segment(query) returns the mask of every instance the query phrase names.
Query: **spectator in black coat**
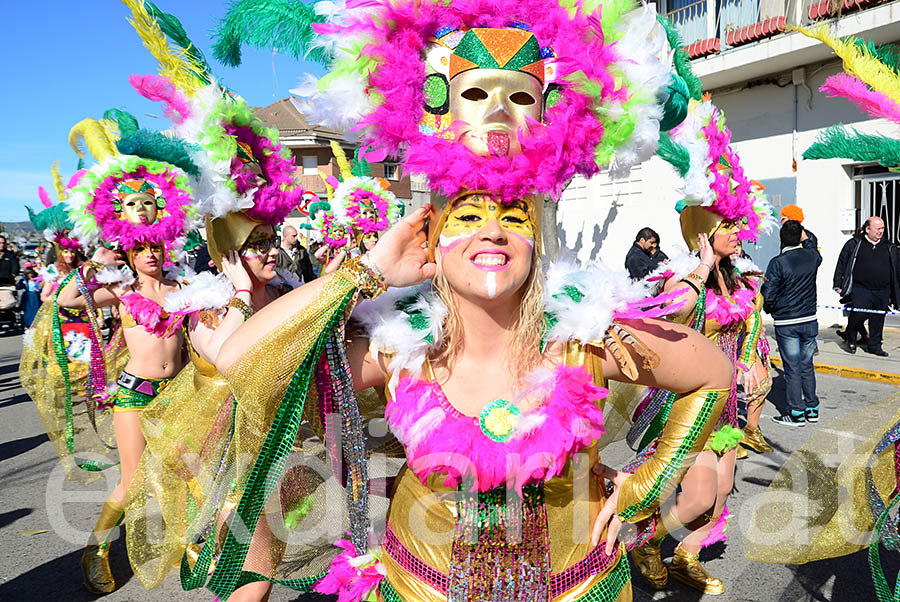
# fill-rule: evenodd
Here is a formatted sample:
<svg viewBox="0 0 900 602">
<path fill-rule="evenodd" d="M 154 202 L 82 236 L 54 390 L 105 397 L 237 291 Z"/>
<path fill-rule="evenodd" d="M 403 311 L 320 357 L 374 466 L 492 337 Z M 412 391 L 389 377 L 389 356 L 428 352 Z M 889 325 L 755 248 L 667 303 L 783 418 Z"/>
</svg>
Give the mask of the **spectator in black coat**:
<svg viewBox="0 0 900 602">
<path fill-rule="evenodd" d="M 17 277 L 20 272 L 20 266 L 19 259 L 14 252 L 10 250 L 5 236 L 0 235 L 0 286 L 15 286 Z"/>
<path fill-rule="evenodd" d="M 764 310 L 774 316 L 775 335 L 784 367 L 786 398 L 789 410 L 786 414 L 772 419 L 776 422 L 791 426 L 803 425 L 807 421 L 814 422 L 818 420 L 819 407 L 813 363 L 813 356 L 816 346 L 818 331 L 816 312 L 816 278 L 818 268 L 822 261 L 820 253 L 809 240 L 801 243 L 803 229 L 799 221 L 789 220 L 782 225 L 780 235 L 782 252 L 768 263 L 761 291 L 764 301 Z"/>
<path fill-rule="evenodd" d="M 870 217 L 863 225 L 863 232 L 847 241 L 841 250 L 833 277 L 833 288 L 841 297 L 841 302 L 853 308 L 875 310 L 876 313 L 851 311 L 849 316 L 847 330 L 843 333 L 849 353 L 856 353 L 857 335 L 863 333 L 862 324 L 868 320 L 869 332 L 867 351 L 878 356 L 888 356 L 882 347 L 884 312 L 890 307 L 900 307 L 900 278 L 897 273 L 900 268 L 900 253 L 897 246 L 884 239 L 884 221 L 878 217 Z"/>
<path fill-rule="evenodd" d="M 625 266 L 631 278 L 637 280 L 645 277 L 661 263 L 668 261 L 668 257 L 659 248 L 659 234 L 649 227 L 643 227 L 637 234 L 634 242 L 627 254 L 625 260 Z"/>
</svg>

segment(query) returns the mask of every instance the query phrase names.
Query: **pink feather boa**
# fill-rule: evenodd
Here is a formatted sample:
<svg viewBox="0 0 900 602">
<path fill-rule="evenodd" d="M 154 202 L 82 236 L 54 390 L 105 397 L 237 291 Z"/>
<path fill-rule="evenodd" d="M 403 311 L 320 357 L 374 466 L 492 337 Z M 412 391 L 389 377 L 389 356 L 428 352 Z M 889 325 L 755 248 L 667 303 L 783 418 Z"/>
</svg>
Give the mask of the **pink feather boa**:
<svg viewBox="0 0 900 602">
<path fill-rule="evenodd" d="M 569 180 L 577 173 L 589 177 L 599 172 L 594 153 L 604 134 L 604 125 L 593 108 L 600 103 L 626 99 L 627 91 L 615 82 L 608 66 L 619 59 L 612 45 L 606 43 L 598 21 L 576 4 L 572 14 L 563 6 L 538 0 L 456 0 L 451 4 L 436 2 L 392 2 L 367 0 L 349 4 L 379 6 L 376 16 L 361 17 L 342 26 L 314 24 L 318 33 L 351 33 L 372 39 L 364 52 L 378 63 L 369 77 L 368 93 L 388 100 L 361 118 L 359 127 L 366 128 L 363 147 L 369 146 L 372 157 L 389 155 L 402 157 L 405 168 L 427 176 L 432 187 L 451 199 L 464 190 L 491 190 L 507 203 L 535 193 L 558 197 Z M 442 26 L 502 28 L 515 21 L 527 23 L 542 46 L 554 49 L 558 73 L 555 81 L 562 86 L 560 103 L 546 111 L 543 124 L 533 124 L 529 134 L 520 133 L 521 155 L 480 157 L 461 144 L 426 134 L 418 129 L 423 113 L 425 66 L 421 58 L 433 34 Z M 584 76 L 595 86 L 600 96 L 593 97 L 570 80 Z"/>
<path fill-rule="evenodd" d="M 738 234 L 738 239 L 744 241 L 755 241 L 759 234 L 762 220 L 754 209 L 754 199 L 751 193 L 753 184 L 745 175 L 738 156 L 729 146 L 731 135 L 730 130 L 723 124 L 719 124 L 720 114 L 715 112 L 703 130 L 709 144 L 708 158 L 710 162 L 710 170 L 714 175 L 714 180 L 710 187 L 716 194 L 716 198 L 710 207 L 711 210 L 729 220 L 740 222 L 746 220 Z M 718 165 L 724 157 L 729 169 L 719 169 Z"/>
<path fill-rule="evenodd" d="M 224 128 L 227 133 L 234 136 L 238 142 L 243 142 L 250 146 L 260 166 L 266 185 L 257 190 L 254 196 L 254 206 L 244 211 L 249 217 L 267 224 L 277 225 L 281 224 L 294 207 L 301 202 L 305 190 L 299 185 L 297 171 L 293 156 L 286 158 L 281 155 L 281 145 L 264 136 L 258 135 L 250 126 L 237 126 L 225 123 Z M 243 195 L 250 187 L 246 182 L 237 177 L 236 184 L 238 193 Z M 235 163 L 232 161 L 232 174 L 235 175 Z"/>
<path fill-rule="evenodd" d="M 184 319 L 185 315 L 170 315 L 165 312 L 162 307 L 153 300 L 145 297 L 138 293 L 134 292 L 119 297 L 136 323 L 143 327 L 146 331 L 160 338 L 168 338 L 172 336 Z"/>
<path fill-rule="evenodd" d="M 478 417 L 465 416 L 451 405 L 437 382 L 402 376 L 395 396 L 387 405 L 385 414 L 393 431 L 405 445 L 408 466 L 423 482 L 433 473 L 446 475 L 443 486 L 454 487 L 469 479 L 473 479 L 473 489 L 488 491 L 503 485 L 520 491 L 526 484 L 549 480 L 562 472 L 568 459 L 600 438 L 604 432 L 603 416 L 597 402 L 607 396 L 609 391 L 593 384 L 592 378 L 582 366 L 570 367 L 562 365 L 556 367 L 553 376 L 553 388 L 545 404 L 520 416 L 516 432 L 512 438 L 503 443 L 492 440 L 481 431 Z"/>
<path fill-rule="evenodd" d="M 870 89 L 861 79 L 844 73 L 829 76 L 819 90 L 831 98 L 840 97 L 847 98 L 861 110 L 874 118 L 884 118 L 900 124 L 900 106 L 892 99 L 882 92 Z"/>
<path fill-rule="evenodd" d="M 375 555 L 357 556 L 353 544 L 348 540 L 339 540 L 334 543 L 344 551 L 333 559 L 327 574 L 315 584 L 315 591 L 325 594 L 338 594 L 338 602 L 360 602 L 368 597 L 370 593 L 377 588 L 385 576 L 385 570 L 382 563 Z"/>
<path fill-rule="evenodd" d="M 104 179 L 94 193 L 93 198 L 88 204 L 88 210 L 94 217 L 104 240 L 116 240 L 124 250 L 132 249 L 137 242 L 161 244 L 167 246 L 183 235 L 186 218 L 184 208 L 192 203 L 191 195 L 176 184 L 177 175 L 168 169 L 160 174 L 150 173 L 143 165 L 133 172 L 113 174 Z M 118 202 L 115 194 L 117 185 L 124 180 L 133 178 L 146 180 L 158 186 L 165 200 L 165 207 L 159 210 L 157 222 L 149 225 L 134 225 L 114 211 L 114 201 Z"/>
<path fill-rule="evenodd" d="M 358 188 L 351 193 L 347 209 L 347 215 L 350 219 L 353 227 L 364 233 L 369 233 L 380 232 L 388 229 L 390 225 L 388 218 L 389 203 L 384 197 L 376 192 L 362 188 Z M 370 199 L 377 212 L 377 219 L 373 220 L 370 218 L 361 216 L 361 206 L 362 200 Z"/>
<path fill-rule="evenodd" d="M 751 288 L 738 288 L 732 296 L 722 296 L 708 288 L 706 292 L 706 319 L 715 321 L 724 326 L 743 321 L 752 314 L 755 309 L 755 300 L 757 293 L 756 285 Z"/>
</svg>

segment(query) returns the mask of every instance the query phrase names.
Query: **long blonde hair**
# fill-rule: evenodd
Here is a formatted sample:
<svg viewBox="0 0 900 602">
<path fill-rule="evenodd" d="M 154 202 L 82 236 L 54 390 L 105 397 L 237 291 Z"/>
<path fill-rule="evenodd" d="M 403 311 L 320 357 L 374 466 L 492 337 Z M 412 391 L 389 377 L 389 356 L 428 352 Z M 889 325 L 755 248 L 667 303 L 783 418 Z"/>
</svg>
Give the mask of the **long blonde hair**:
<svg viewBox="0 0 900 602">
<path fill-rule="evenodd" d="M 541 356 L 541 343 L 544 327 L 544 297 L 542 260 L 537 251 L 533 250 L 530 275 L 522 288 L 523 292 L 518 314 L 514 327 L 514 332 L 507 350 L 507 362 L 511 371 L 519 380 L 540 362 Z M 451 287 L 439 266 L 433 281 L 433 288 L 448 310 L 442 330 L 442 344 L 435 356 L 431 359 L 450 368 L 458 357 L 464 345 L 464 332 L 461 319 Z"/>
</svg>

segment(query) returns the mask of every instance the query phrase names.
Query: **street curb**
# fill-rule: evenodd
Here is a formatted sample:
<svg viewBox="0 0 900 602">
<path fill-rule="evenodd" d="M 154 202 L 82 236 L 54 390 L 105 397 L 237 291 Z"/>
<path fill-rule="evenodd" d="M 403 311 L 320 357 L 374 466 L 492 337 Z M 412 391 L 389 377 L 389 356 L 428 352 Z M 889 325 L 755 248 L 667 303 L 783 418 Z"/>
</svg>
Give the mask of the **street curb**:
<svg viewBox="0 0 900 602">
<path fill-rule="evenodd" d="M 814 369 L 818 372 L 837 375 L 844 377 L 884 383 L 896 385 L 900 385 L 900 374 L 865 369 L 846 366 L 834 365 L 814 362 Z M 776 355 L 773 355 L 769 358 L 772 365 L 782 367 L 783 363 L 780 357 Z"/>
</svg>

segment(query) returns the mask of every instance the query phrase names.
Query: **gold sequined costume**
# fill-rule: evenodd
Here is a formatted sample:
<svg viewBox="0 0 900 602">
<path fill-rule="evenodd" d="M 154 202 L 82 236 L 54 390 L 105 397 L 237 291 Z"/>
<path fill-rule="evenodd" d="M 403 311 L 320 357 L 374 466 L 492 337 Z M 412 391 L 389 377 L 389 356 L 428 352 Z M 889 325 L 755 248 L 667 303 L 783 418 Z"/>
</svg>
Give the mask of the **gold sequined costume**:
<svg viewBox="0 0 900 602">
<path fill-rule="evenodd" d="M 197 516 L 233 518 L 230 523 L 211 517 L 203 536 L 194 541 L 205 546 L 195 567 L 191 586 L 205 585 L 219 596 L 226 595 L 242 582 L 265 579 L 308 591 L 325 575 L 337 551 L 332 542 L 344 538 L 352 517 L 341 481 L 354 488 L 351 471 L 334 462 L 334 436 L 338 418 L 321 410 L 335 392 L 321 378 L 322 359 L 342 345 L 342 327 L 357 294 L 354 277 L 343 267 L 325 287 L 319 297 L 250 349 L 225 375 L 235 396 L 233 434 L 212 491 Z M 456 518 L 448 489 L 436 475 L 423 483 L 389 453 L 370 457 L 369 476 L 373 494 L 378 495 L 376 483 L 383 477 L 393 478 L 386 502 L 369 496 L 372 523 L 390 525 L 381 550 L 388 578 L 379 586 L 379 600 L 453 600 L 446 590 Z M 550 579 L 548 600 L 631 600 L 630 576 L 622 545 L 606 560 L 589 543 L 590 524 L 606 498 L 597 478 L 586 468 L 598 457 L 597 444 L 587 449 L 588 462 L 576 466 L 570 459 L 563 474 L 544 484 L 543 491 L 549 547 Z M 618 515 L 633 524 L 651 517 L 661 501 L 675 489 L 667 474 L 682 467 L 688 455 L 701 449 L 720 413 L 727 391 L 700 391 L 678 398 L 662 434 L 657 455 L 621 486 Z M 597 347 L 569 344 L 565 364 L 586 367 L 598 384 L 604 384 Z M 252 538 L 277 536 L 286 543 L 265 554 L 252 547 L 246 533 L 238 532 L 247 525 L 257 525 Z M 623 415 L 629 401 L 618 401 L 612 414 Z M 421 536 L 423 523 L 439 540 Z M 400 453 L 395 442 L 380 449 Z M 633 400 L 630 388 L 624 388 L 623 399 Z M 365 415 L 373 409 L 362 402 L 360 412 Z M 300 427 L 300 410 L 310 429 Z M 221 551 L 214 564 L 210 559 Z"/>
</svg>

